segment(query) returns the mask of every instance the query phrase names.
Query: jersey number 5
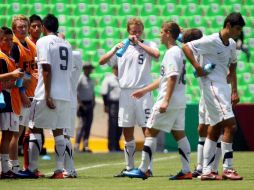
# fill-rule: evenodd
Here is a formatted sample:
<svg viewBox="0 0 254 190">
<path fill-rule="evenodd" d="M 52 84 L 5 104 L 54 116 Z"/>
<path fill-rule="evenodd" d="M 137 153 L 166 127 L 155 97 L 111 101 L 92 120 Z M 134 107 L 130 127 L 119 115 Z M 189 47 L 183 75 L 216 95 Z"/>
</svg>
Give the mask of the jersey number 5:
<svg viewBox="0 0 254 190">
<path fill-rule="evenodd" d="M 68 49 L 66 47 L 60 46 L 59 49 L 60 59 L 66 62 L 64 63 L 66 64 L 60 64 L 60 70 L 67 70 L 68 68 Z"/>
</svg>

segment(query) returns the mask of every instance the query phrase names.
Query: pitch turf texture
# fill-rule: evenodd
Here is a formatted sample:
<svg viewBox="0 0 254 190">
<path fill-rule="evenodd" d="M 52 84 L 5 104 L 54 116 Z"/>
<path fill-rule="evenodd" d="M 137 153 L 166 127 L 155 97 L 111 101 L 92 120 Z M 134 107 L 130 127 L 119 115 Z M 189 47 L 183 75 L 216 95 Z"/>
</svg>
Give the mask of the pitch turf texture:
<svg viewBox="0 0 254 190">
<path fill-rule="evenodd" d="M 254 189 L 254 172 L 253 168 L 254 164 L 254 152 L 234 152 L 234 163 L 237 170 L 245 179 L 241 181 L 231 181 L 227 180 L 219 181 L 201 181 L 198 179 L 179 181 L 169 181 L 167 177 L 179 171 L 180 167 L 180 162 L 177 153 L 169 153 L 165 154 L 161 153 L 156 153 L 154 160 L 154 177 L 144 180 L 140 179 L 120 178 L 113 178 L 112 176 L 124 168 L 123 153 L 86 154 L 82 153 L 75 154 L 75 163 L 79 176 L 75 179 L 70 179 L 56 180 L 47 178 L 52 174 L 54 166 L 54 155 L 50 155 L 52 159 L 49 161 L 40 160 L 40 170 L 48 176 L 43 179 L 32 179 L 4 180 L 0 180 L 0 190 L 42 190 L 79 190 L 83 189 L 88 190 L 154 190 L 230 190 L 250 190 Z M 191 159 L 192 159 L 191 167 L 193 170 L 196 159 L 196 153 L 192 153 Z M 136 153 L 136 165 L 140 164 L 140 153 Z"/>
</svg>

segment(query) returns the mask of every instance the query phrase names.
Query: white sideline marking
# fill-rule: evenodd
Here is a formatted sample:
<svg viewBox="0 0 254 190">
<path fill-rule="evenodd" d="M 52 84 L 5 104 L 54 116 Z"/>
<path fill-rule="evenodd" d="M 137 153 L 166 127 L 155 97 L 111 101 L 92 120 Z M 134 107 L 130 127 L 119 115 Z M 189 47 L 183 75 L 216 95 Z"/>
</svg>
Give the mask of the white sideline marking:
<svg viewBox="0 0 254 190">
<path fill-rule="evenodd" d="M 98 168 L 110 166 L 123 165 L 125 164 L 125 162 L 121 162 L 119 163 L 112 163 L 104 164 L 100 164 L 89 166 L 78 168 L 75 170 L 77 171 L 90 170 L 88 169 Z M 174 159 L 178 156 L 169 156 L 171 157 L 166 157 L 154 159 L 153 162 L 159 162 L 157 161 L 167 160 Z M 51 175 L 52 173 L 51 171 L 50 173 L 46 173 L 45 175 Z"/>
</svg>

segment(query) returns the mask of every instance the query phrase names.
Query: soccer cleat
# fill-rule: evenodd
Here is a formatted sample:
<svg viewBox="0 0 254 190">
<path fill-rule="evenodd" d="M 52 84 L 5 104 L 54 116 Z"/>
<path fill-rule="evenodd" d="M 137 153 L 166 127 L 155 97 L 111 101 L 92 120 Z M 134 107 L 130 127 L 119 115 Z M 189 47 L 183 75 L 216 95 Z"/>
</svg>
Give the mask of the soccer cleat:
<svg viewBox="0 0 254 190">
<path fill-rule="evenodd" d="M 77 178 L 77 173 L 74 169 L 74 171 L 69 171 L 69 172 L 66 170 L 63 172 L 64 178 Z"/>
<path fill-rule="evenodd" d="M 192 179 L 192 173 L 191 172 L 185 173 L 184 174 L 181 170 L 179 173 L 174 176 L 170 177 L 169 180 L 187 180 Z"/>
<path fill-rule="evenodd" d="M 87 147 L 86 147 L 84 148 L 83 148 L 82 152 L 87 153 L 92 153 L 92 150 Z"/>
<path fill-rule="evenodd" d="M 28 178 L 35 179 L 39 177 L 40 176 L 36 175 L 36 171 L 34 172 L 33 172 L 28 169 L 27 170 L 19 171 L 18 175 L 19 174 L 20 174 L 24 177 L 21 178 Z"/>
<path fill-rule="evenodd" d="M 120 173 L 113 176 L 114 177 L 125 177 L 124 172 L 128 170 L 126 169 L 127 168 L 123 169 Z"/>
<path fill-rule="evenodd" d="M 212 172 L 207 174 L 203 174 L 202 173 L 201 178 L 202 181 L 207 180 L 222 180 L 222 177 L 217 174 L 219 173 L 215 172 Z"/>
<path fill-rule="evenodd" d="M 142 178 L 144 180 L 148 178 L 150 176 L 145 175 L 147 174 L 143 172 L 139 169 L 137 168 L 127 171 L 124 171 L 123 174 L 128 177 L 131 178 Z"/>
<path fill-rule="evenodd" d="M 147 177 L 153 177 L 153 174 L 151 170 L 149 168 L 145 173 Z"/>
<path fill-rule="evenodd" d="M 202 175 L 202 170 L 199 170 L 195 169 L 192 174 L 193 179 L 194 178 L 197 178 Z"/>
<path fill-rule="evenodd" d="M 37 169 L 35 171 L 35 175 L 39 178 L 44 178 L 45 176 L 42 172 Z"/>
<path fill-rule="evenodd" d="M 241 180 L 244 178 L 242 177 L 233 169 L 227 169 L 223 171 L 222 176 L 223 179 L 236 180 Z"/>
<path fill-rule="evenodd" d="M 64 179 L 65 177 L 64 176 L 64 172 L 61 170 L 57 170 L 53 172 L 55 173 L 49 178 L 54 179 Z"/>
<path fill-rule="evenodd" d="M 2 172 L 1 175 L 1 179 L 16 179 L 17 177 L 15 173 L 10 170 L 6 172 Z"/>
</svg>

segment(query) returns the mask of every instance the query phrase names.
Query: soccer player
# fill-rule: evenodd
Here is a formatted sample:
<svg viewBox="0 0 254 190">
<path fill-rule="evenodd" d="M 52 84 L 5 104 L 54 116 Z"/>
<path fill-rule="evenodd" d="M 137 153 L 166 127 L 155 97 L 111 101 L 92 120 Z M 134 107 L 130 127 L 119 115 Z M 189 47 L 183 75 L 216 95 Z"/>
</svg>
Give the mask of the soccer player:
<svg viewBox="0 0 254 190">
<path fill-rule="evenodd" d="M 245 24 L 244 20 L 241 14 L 235 12 L 228 15 L 225 19 L 223 29 L 219 32 L 188 43 L 183 46 L 183 51 L 201 78 L 201 89 L 203 92 L 205 105 L 210 119 L 207 137 L 204 146 L 204 154 L 203 173 L 201 176 L 201 180 L 215 180 L 221 178 L 212 172 L 212 162 L 216 149 L 217 141 L 223 129 L 223 137 L 221 142 L 221 146 L 223 161 L 223 170 L 222 177 L 223 179 L 238 180 L 244 179 L 233 169 L 233 151 L 232 147 L 233 137 L 237 127 L 235 117 L 231 107 L 240 101 L 239 100 L 237 89 L 236 66 L 236 44 L 232 38 L 239 36 Z M 216 64 L 215 68 L 207 77 L 203 72 L 201 65 L 196 60 L 194 56 L 194 52 L 199 54 L 212 63 Z M 231 91 L 227 81 L 228 77 L 231 79 Z"/>
<path fill-rule="evenodd" d="M 77 177 L 77 173 L 74 166 L 73 153 L 72 145 L 71 142 L 70 138 L 75 136 L 74 135 L 76 123 L 77 102 L 77 87 L 81 72 L 82 68 L 82 60 L 81 55 L 79 51 L 73 51 L 73 66 L 71 76 L 71 93 L 72 97 L 71 104 L 71 125 L 69 129 L 64 129 L 64 133 L 66 144 L 65 156 L 64 163 L 64 169 L 65 169 L 64 173 L 64 177 L 67 178 L 75 178 Z"/>
<path fill-rule="evenodd" d="M 18 172 L 14 173 L 9 166 L 9 160 L 10 162 L 9 153 L 9 145 L 15 131 L 17 134 L 19 130 L 19 116 L 21 112 L 21 101 L 19 89 L 14 85 L 14 80 L 23 77 L 24 73 L 17 69 L 13 58 L 11 58 L 10 53 L 13 43 L 13 35 L 12 30 L 6 27 L 1 27 L 0 30 L 0 83 L 0 92 L 3 93 L 4 98 L 6 105 L 4 109 L 0 109 L 0 128 L 2 132 L 2 135 L 0 147 L 0 151 L 1 169 L 2 167 L 1 176 L 2 179 L 7 178 L 14 178 L 21 177 Z"/>
<path fill-rule="evenodd" d="M 162 61 L 160 75 L 162 76 L 149 85 L 139 90 L 136 91 L 131 95 L 135 98 L 140 98 L 148 92 L 157 88 L 159 89 L 157 100 L 153 107 L 152 112 L 148 120 L 145 135 L 144 147 L 142 153 L 142 161 L 139 167 L 130 171 L 125 171 L 124 174 L 129 177 L 134 178 L 140 178 L 147 179 L 146 171 L 148 170 L 148 166 L 151 161 L 156 149 L 156 137 L 159 131 L 171 132 L 177 142 L 182 165 L 181 171 L 176 175 L 169 178 L 171 180 L 177 180 L 192 179 L 192 174 L 189 167 L 190 159 L 190 145 L 184 131 L 185 125 L 185 109 L 186 105 L 185 94 L 185 65 L 183 59 L 183 52 L 176 44 L 176 39 L 178 38 L 180 31 L 178 24 L 174 22 L 168 21 L 163 24 L 161 30 L 161 43 L 166 46 L 167 50 Z"/>
<path fill-rule="evenodd" d="M 28 126 L 29 117 L 30 111 L 31 101 L 29 98 L 34 96 L 34 90 L 36 86 L 37 82 L 37 78 L 34 76 L 37 76 L 37 67 L 35 62 L 36 50 L 34 45 L 30 43 L 26 39 L 28 32 L 28 28 L 29 22 L 28 18 L 23 15 L 17 15 L 12 18 L 12 29 L 14 34 L 13 41 L 14 45 L 11 51 L 11 55 L 15 60 L 16 65 L 20 68 L 24 70 L 28 77 L 24 78 L 23 86 L 20 88 L 20 92 L 22 102 L 22 106 L 20 118 L 20 127 L 19 133 L 14 131 L 13 137 L 10 144 L 10 156 L 12 169 L 16 174 L 20 170 L 18 158 L 18 143 L 19 137 L 23 131 L 24 127 Z"/>
<path fill-rule="evenodd" d="M 43 27 L 42 29 L 44 36 L 38 40 L 36 44 L 38 63 L 39 77 L 37 86 L 35 90 L 35 95 L 32 104 L 31 113 L 32 121 L 29 126 L 31 130 L 30 138 L 29 142 L 34 142 L 29 145 L 29 163 L 28 170 L 23 171 L 32 178 L 37 178 L 36 174 L 38 158 L 40 152 L 42 143 L 41 134 L 43 128 L 52 129 L 55 141 L 56 161 L 56 169 L 51 178 L 56 179 L 63 179 L 64 175 L 63 173 L 66 144 L 63 133 L 63 129 L 71 127 L 71 116 L 70 112 L 71 108 L 71 84 L 72 56 L 72 50 L 70 44 L 56 35 L 59 25 L 58 20 L 53 14 L 48 14 L 43 20 Z"/>
<path fill-rule="evenodd" d="M 119 142 L 122 133 L 122 129 L 118 125 L 118 116 L 119 106 L 120 88 L 118 78 L 118 69 L 117 65 L 114 65 L 112 69 L 112 73 L 109 74 L 105 76 L 104 80 L 102 82 L 101 89 L 101 93 L 103 98 L 104 106 L 104 110 L 108 115 L 108 150 L 113 152 L 116 151 L 121 151 Z"/>
<path fill-rule="evenodd" d="M 203 149 L 205 140 L 207 135 L 207 131 L 209 124 L 209 120 L 208 115 L 204 102 L 203 92 L 201 90 L 201 95 L 199 103 L 199 124 L 198 129 L 199 139 L 197 149 L 197 166 L 192 174 L 193 177 L 197 177 L 201 176 L 202 172 L 203 164 Z M 182 39 L 183 39 L 183 43 L 186 43 L 195 40 L 200 39 L 203 35 L 201 30 L 194 28 L 184 31 Z M 218 166 L 221 155 L 221 146 L 220 138 L 217 143 L 216 153 L 215 154 L 214 158 L 214 162 L 212 170 L 215 174 L 218 174 Z M 207 63 L 204 62 L 206 62 L 202 55 L 194 54 L 195 58 L 200 65 L 203 66 Z M 200 83 L 199 77 L 198 79 L 199 83 Z"/>
<path fill-rule="evenodd" d="M 127 31 L 129 34 L 128 38 L 132 41 L 131 42 L 126 51 L 121 58 L 114 55 L 119 48 L 123 47 L 123 43 L 119 43 L 115 46 L 108 52 L 102 56 L 99 62 L 102 65 L 109 61 L 109 65 L 118 65 L 118 74 L 121 91 L 119 102 L 119 115 L 118 121 L 119 127 L 123 127 L 123 133 L 125 140 L 125 146 L 124 151 L 126 164 L 126 168 L 119 174 L 114 177 L 124 177 L 123 171 L 130 170 L 134 168 L 134 157 L 136 146 L 134 135 L 134 125 L 137 124 L 141 127 L 144 128 L 146 125 L 147 118 L 149 117 L 152 105 L 153 104 L 152 95 L 149 93 L 139 100 L 135 100 L 131 98 L 131 94 L 136 90 L 141 88 L 147 85 L 151 82 L 152 78 L 151 73 L 151 63 L 153 58 L 159 58 L 160 55 L 155 43 L 143 41 L 140 36 L 143 34 L 144 28 L 143 22 L 137 18 L 130 18 L 127 23 Z"/>
</svg>

